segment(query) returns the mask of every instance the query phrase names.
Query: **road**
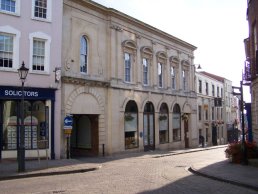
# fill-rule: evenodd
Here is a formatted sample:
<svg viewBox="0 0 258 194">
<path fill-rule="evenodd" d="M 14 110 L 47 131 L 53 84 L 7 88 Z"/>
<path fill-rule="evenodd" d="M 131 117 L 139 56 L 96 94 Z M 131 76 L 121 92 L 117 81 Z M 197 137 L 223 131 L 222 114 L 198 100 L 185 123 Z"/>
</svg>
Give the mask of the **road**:
<svg viewBox="0 0 258 194">
<path fill-rule="evenodd" d="M 241 187 L 195 175 L 191 173 L 187 170 L 189 166 L 209 160 L 215 163 L 220 161 L 225 160 L 224 148 L 217 149 L 170 156 L 162 155 L 156 155 L 152 153 L 145 153 L 136 156 L 132 155 L 128 155 L 105 162 L 104 162 L 99 170 L 83 173 L 32 178 L 19 179 L 0 182 L 0 193 L 7 194 L 23 193 L 44 194 L 77 194 L 86 193 L 121 194 L 140 193 L 144 194 L 151 193 L 170 193 L 211 194 L 215 193 L 226 194 L 230 193 L 239 194 L 250 194 L 258 192 Z"/>
</svg>

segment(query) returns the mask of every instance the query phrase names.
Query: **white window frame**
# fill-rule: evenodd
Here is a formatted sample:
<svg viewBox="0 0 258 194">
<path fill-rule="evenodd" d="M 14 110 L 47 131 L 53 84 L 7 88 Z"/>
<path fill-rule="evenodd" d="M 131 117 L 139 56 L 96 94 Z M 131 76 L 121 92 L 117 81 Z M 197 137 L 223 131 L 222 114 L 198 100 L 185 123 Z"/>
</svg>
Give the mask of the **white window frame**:
<svg viewBox="0 0 258 194">
<path fill-rule="evenodd" d="M 149 59 L 145 57 L 143 57 L 142 60 L 143 75 L 143 83 L 144 86 L 148 86 L 149 84 L 149 69 L 150 65 L 149 64 Z M 146 65 L 147 71 L 144 70 L 145 68 L 144 60 L 146 60 Z M 146 79 L 147 83 L 144 83 L 145 81 L 145 77 Z M 147 77 L 144 76 L 146 75 Z"/>
<path fill-rule="evenodd" d="M 131 83 L 132 81 L 132 54 L 129 52 L 124 52 L 124 81 L 127 83 Z M 128 54 L 129 55 L 130 63 L 130 67 L 129 71 L 130 75 L 129 76 L 129 80 L 127 80 L 126 73 L 126 62 L 125 55 Z"/>
<path fill-rule="evenodd" d="M 30 72 L 34 73 L 43 74 L 49 74 L 50 68 L 50 51 L 51 37 L 48 35 L 42 32 L 35 32 L 30 34 L 29 33 L 30 49 L 30 65 L 29 70 L 30 68 Z M 45 56 L 44 67 L 44 71 L 42 71 L 32 70 L 33 62 L 33 40 L 35 39 L 40 39 L 45 40 Z"/>
<path fill-rule="evenodd" d="M 16 16 L 20 16 L 20 0 L 15 0 L 16 4 L 15 2 L 15 12 L 8 11 L 6 10 L 2 10 L 0 5 L 0 11 L 2 13 L 3 13 Z M 1 4 L 1 1 L 3 0 L 0 0 L 0 4 Z"/>
<path fill-rule="evenodd" d="M 83 74 L 88 74 L 88 69 L 89 63 L 88 65 L 89 50 L 89 41 L 87 36 L 86 35 L 82 35 L 80 39 L 80 73 Z M 81 71 L 81 46 L 82 48 L 81 40 L 82 38 L 85 39 L 86 43 L 86 72 Z"/>
<path fill-rule="evenodd" d="M 52 20 L 52 5 L 53 1 L 51 0 L 47 0 L 47 13 L 46 18 L 35 17 L 34 13 L 35 9 L 34 11 L 35 5 L 35 1 L 37 0 L 32 0 L 32 7 L 31 12 L 32 16 L 31 14 L 32 19 L 42 21 L 51 22 Z"/>
<path fill-rule="evenodd" d="M 188 86 L 186 85 L 188 84 L 187 81 L 187 71 L 186 70 L 182 70 L 182 88 L 185 92 L 186 91 Z"/>
<path fill-rule="evenodd" d="M 158 68 L 157 66 L 158 74 L 158 86 L 159 88 L 163 88 L 164 86 L 164 76 L 163 78 L 164 74 L 163 72 L 164 70 L 164 64 L 160 62 L 158 62 Z"/>
<path fill-rule="evenodd" d="M 176 76 L 175 67 L 173 66 L 172 65 L 170 69 L 171 81 L 171 87 L 173 90 L 176 89 Z"/>
<path fill-rule="evenodd" d="M 14 28 L 10 26 L 0 26 L 0 32 L 8 34 L 13 35 L 13 67 L 11 68 L 0 67 L 0 70 L 13 71 L 17 71 L 17 70 L 19 67 L 19 44 L 20 40 L 21 32 Z"/>
</svg>

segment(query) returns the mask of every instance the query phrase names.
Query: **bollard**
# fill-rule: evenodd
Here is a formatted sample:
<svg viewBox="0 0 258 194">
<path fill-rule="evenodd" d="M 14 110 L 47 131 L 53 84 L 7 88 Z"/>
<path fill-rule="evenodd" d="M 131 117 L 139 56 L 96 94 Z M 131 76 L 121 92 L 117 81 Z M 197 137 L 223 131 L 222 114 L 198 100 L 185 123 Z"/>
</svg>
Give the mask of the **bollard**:
<svg viewBox="0 0 258 194">
<path fill-rule="evenodd" d="M 105 155 L 105 144 L 102 144 L 102 154 L 104 158 Z"/>
</svg>

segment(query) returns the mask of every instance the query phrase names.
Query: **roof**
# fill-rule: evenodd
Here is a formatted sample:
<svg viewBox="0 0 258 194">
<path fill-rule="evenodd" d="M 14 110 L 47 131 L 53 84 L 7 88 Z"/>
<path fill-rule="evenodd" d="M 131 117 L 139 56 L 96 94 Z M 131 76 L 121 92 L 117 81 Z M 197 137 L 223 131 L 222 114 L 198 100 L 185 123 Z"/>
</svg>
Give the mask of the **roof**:
<svg viewBox="0 0 258 194">
<path fill-rule="evenodd" d="M 204 71 L 200 71 L 202 72 L 197 72 L 199 73 L 210 77 L 217 80 L 218 81 L 225 83 L 224 82 L 225 78 L 220 76 L 215 75 Z"/>
</svg>

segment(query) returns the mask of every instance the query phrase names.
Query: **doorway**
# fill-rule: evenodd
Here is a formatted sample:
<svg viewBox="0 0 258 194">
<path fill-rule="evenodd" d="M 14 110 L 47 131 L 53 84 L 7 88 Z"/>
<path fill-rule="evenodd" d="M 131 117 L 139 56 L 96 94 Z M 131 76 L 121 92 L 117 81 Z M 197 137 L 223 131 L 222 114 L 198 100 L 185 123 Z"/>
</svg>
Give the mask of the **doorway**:
<svg viewBox="0 0 258 194">
<path fill-rule="evenodd" d="M 188 125 L 189 127 L 188 123 L 188 119 L 184 119 L 184 133 L 185 131 L 184 135 L 185 143 L 185 148 L 189 148 L 189 129 Z"/>
<path fill-rule="evenodd" d="M 144 109 L 143 118 L 143 137 L 144 151 L 154 150 L 155 148 L 155 137 L 154 112 L 154 107 L 152 103 L 151 102 L 147 102 L 145 105 Z"/>
<path fill-rule="evenodd" d="M 93 156 L 97 156 L 99 152 L 98 146 L 99 147 L 98 126 L 98 115 L 73 115 L 74 122 L 71 137 L 71 145 L 70 143 L 71 157 L 73 158 L 78 157 Z"/>
</svg>

